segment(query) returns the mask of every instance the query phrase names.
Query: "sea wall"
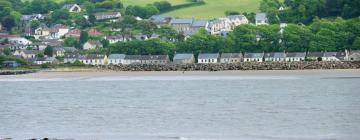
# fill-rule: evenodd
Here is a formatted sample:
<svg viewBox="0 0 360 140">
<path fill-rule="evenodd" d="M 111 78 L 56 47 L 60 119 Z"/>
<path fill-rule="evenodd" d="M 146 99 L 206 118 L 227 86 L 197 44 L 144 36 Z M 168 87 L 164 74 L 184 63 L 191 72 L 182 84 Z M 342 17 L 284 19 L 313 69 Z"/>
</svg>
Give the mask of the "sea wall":
<svg viewBox="0 0 360 140">
<path fill-rule="evenodd" d="M 244 70 L 242 71 L 249 70 L 294 70 L 317 69 L 360 69 L 360 62 L 266 62 L 258 63 L 252 62 L 254 63 L 247 63 L 225 64 L 169 64 L 163 65 L 141 64 L 121 65 L 117 65 L 97 66 L 97 68 L 102 70 L 125 71 L 215 71 L 238 70 Z"/>
</svg>

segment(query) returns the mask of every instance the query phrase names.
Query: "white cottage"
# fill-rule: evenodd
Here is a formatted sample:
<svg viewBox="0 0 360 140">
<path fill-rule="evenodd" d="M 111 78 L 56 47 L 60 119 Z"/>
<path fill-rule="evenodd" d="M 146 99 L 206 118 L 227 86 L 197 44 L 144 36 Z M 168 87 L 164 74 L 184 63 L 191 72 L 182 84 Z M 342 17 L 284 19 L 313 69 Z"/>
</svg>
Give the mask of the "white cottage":
<svg viewBox="0 0 360 140">
<path fill-rule="evenodd" d="M 219 55 L 220 57 L 219 53 L 200 53 L 198 57 L 198 63 L 204 63 L 202 64 L 213 63 L 219 63 L 219 57 L 220 59 Z"/>
<path fill-rule="evenodd" d="M 256 26 L 261 25 L 267 25 L 268 24 L 268 20 L 267 15 L 266 13 L 257 13 L 255 19 L 255 24 Z"/>
<path fill-rule="evenodd" d="M 175 54 L 175 55 L 173 59 L 173 63 L 176 64 L 191 64 L 195 63 L 195 58 L 193 54 Z"/>
<path fill-rule="evenodd" d="M 241 62 L 243 57 L 241 53 L 224 53 L 221 55 L 220 62 L 221 63 L 239 63 Z"/>
<path fill-rule="evenodd" d="M 245 53 L 244 56 L 244 62 L 263 62 L 264 54 L 265 53 Z"/>
<path fill-rule="evenodd" d="M 305 61 L 306 53 L 304 52 L 289 52 L 291 53 L 287 53 L 286 56 L 285 61 L 290 62 L 296 62 Z"/>
<path fill-rule="evenodd" d="M 86 42 L 83 46 L 83 50 L 89 50 L 98 48 L 102 48 L 104 46 L 100 43 L 102 42 L 96 41 L 94 41 L 90 40 Z"/>
<path fill-rule="evenodd" d="M 284 52 L 272 52 L 270 53 L 265 53 L 264 56 L 264 60 L 268 62 L 278 62 L 285 61 L 286 55 Z"/>
<path fill-rule="evenodd" d="M 67 10 L 71 13 L 78 13 L 82 11 L 82 9 L 79 5 L 75 4 L 65 4 L 62 8 Z"/>
<path fill-rule="evenodd" d="M 110 61 L 108 61 L 110 65 L 115 65 L 124 64 L 125 62 L 125 56 L 127 55 L 123 54 L 111 54 L 110 56 L 109 54 L 108 60 Z"/>
</svg>

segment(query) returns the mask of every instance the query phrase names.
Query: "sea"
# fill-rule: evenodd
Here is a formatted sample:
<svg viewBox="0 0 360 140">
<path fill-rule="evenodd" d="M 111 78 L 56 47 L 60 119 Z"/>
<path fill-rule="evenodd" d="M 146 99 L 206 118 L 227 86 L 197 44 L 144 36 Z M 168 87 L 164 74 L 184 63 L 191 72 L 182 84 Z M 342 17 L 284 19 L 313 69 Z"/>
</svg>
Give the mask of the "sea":
<svg viewBox="0 0 360 140">
<path fill-rule="evenodd" d="M 125 76 L 88 76 L 60 78 L 38 78 L 0 77 L 0 139 L 9 138 L 16 140 L 27 140 L 33 138 L 49 138 L 83 140 L 240 140 L 360 140 L 360 75 L 352 74 L 330 74 L 308 75 L 295 74 L 281 75 L 210 75 L 203 74 L 201 75 L 153 75 L 139 76 L 135 75 Z"/>
</svg>

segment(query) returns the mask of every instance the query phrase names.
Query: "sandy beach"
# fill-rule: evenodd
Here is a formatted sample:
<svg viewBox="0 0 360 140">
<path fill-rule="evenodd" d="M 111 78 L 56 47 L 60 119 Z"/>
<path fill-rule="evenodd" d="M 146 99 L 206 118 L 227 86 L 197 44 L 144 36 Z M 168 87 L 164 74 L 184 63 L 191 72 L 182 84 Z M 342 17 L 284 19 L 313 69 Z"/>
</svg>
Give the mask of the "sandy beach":
<svg viewBox="0 0 360 140">
<path fill-rule="evenodd" d="M 0 79 L 15 78 L 32 78 L 30 79 L 39 78 L 63 78 L 86 77 L 94 77 L 129 76 L 134 76 L 138 77 L 145 76 L 143 77 L 150 76 L 277 76 L 298 75 L 313 76 L 322 75 L 329 75 L 327 76 L 336 75 L 360 75 L 360 69 L 354 69 L 332 70 L 271 70 L 249 71 L 219 71 L 215 72 L 199 71 L 184 71 L 186 72 L 180 71 L 146 71 L 132 72 L 126 71 L 122 72 L 116 71 L 101 71 L 89 69 L 87 70 L 60 70 L 42 71 L 35 73 L 20 75 L 14 75 L 0 76 Z"/>
</svg>

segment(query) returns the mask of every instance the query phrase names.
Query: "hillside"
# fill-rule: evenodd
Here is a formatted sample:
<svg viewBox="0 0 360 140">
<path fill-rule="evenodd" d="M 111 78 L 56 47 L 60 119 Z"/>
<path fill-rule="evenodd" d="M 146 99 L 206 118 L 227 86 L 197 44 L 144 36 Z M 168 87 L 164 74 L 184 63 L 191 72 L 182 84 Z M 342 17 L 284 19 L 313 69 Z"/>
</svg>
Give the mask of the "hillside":
<svg viewBox="0 0 360 140">
<path fill-rule="evenodd" d="M 246 12 L 254 12 L 258 11 L 259 7 L 259 4 L 261 0 L 203 0 L 207 3 L 205 5 L 186 8 L 180 9 L 163 14 L 166 15 L 177 17 L 191 18 L 192 17 L 204 19 L 209 19 L 216 18 L 222 16 L 224 16 L 224 13 L 229 10 L 233 11 Z M 161 1 L 159 0 L 122 0 L 122 2 L 126 5 L 143 5 L 150 4 L 156 1 Z M 186 1 L 188 0 L 167 0 L 170 2 L 174 5 L 175 5 L 188 2 Z"/>
</svg>

